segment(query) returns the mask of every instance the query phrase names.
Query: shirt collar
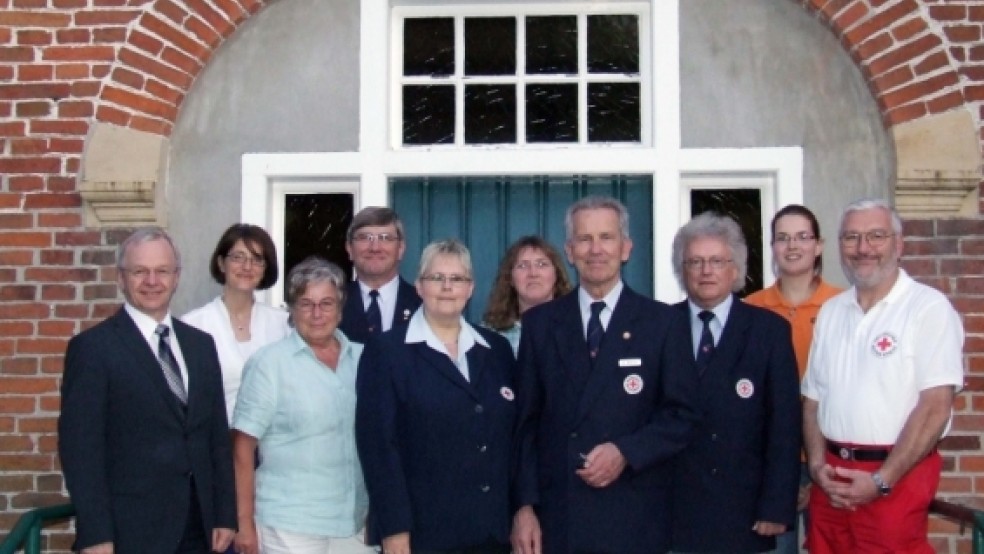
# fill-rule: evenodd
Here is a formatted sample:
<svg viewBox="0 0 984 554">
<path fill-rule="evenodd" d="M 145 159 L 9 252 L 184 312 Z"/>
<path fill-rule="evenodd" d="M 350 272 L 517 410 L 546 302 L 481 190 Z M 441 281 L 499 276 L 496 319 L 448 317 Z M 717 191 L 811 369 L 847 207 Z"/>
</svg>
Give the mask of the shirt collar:
<svg viewBox="0 0 984 554">
<path fill-rule="evenodd" d="M 423 342 L 436 351 L 448 353 L 443 344 L 434 333 L 423 314 L 423 307 L 416 310 L 409 322 L 405 340 L 405 344 L 419 343 Z M 458 340 L 459 352 L 467 352 L 474 344 L 480 344 L 486 348 L 490 348 L 486 340 L 464 318 L 460 316 L 460 328 Z"/>
<path fill-rule="evenodd" d="M 731 308 L 734 301 L 734 294 L 729 294 L 723 301 L 709 310 L 714 313 L 716 319 L 721 325 L 723 328 L 726 323 Z M 699 320 L 698 315 L 701 312 L 705 309 L 696 305 L 693 301 L 688 298 L 688 303 L 691 321 Z"/>
<path fill-rule="evenodd" d="M 170 312 L 168 311 L 162 321 L 158 322 L 155 319 L 134 307 L 128 302 L 124 302 L 124 308 L 135 324 L 143 336 L 149 341 L 154 335 L 159 324 L 163 324 L 173 330 L 173 324 Z"/>
<path fill-rule="evenodd" d="M 606 306 L 605 310 L 613 310 L 619 299 L 624 286 L 623 282 L 620 279 L 616 284 L 601 300 L 605 302 Z M 590 305 L 597 300 L 592 297 L 583 287 L 578 286 L 578 296 L 579 304 L 582 314 L 586 313 L 589 315 L 591 314 Z"/>
</svg>

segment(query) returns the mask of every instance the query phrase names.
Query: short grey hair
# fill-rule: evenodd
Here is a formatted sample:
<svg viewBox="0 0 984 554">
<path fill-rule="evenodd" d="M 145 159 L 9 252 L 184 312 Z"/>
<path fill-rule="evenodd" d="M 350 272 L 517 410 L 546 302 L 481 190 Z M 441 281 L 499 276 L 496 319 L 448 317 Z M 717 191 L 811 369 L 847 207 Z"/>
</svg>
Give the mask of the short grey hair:
<svg viewBox="0 0 984 554">
<path fill-rule="evenodd" d="M 425 247 L 421 254 L 417 279 L 422 278 L 428 271 L 435 258 L 440 255 L 454 256 L 459 260 L 466 270 L 468 278 L 473 276 L 473 270 L 470 253 L 469 249 L 460 241 L 456 239 L 446 239 L 432 242 Z"/>
<path fill-rule="evenodd" d="M 344 305 L 346 293 L 346 284 L 347 280 L 344 273 L 337 265 L 318 256 L 309 256 L 290 270 L 286 282 L 287 297 L 288 305 L 292 307 L 312 283 L 329 283 L 335 286 L 339 302 L 339 310 Z"/>
<path fill-rule="evenodd" d="M 596 196 L 587 196 L 577 201 L 568 207 L 565 216 L 566 242 L 571 243 L 574 238 L 574 217 L 577 212 L 583 210 L 608 209 L 616 212 L 619 218 L 619 225 L 623 238 L 629 239 L 629 215 L 626 207 L 618 200 L 612 197 Z"/>
<path fill-rule="evenodd" d="M 895 209 L 888 201 L 878 198 L 865 198 L 854 201 L 844 208 L 840 220 L 838 235 L 844 231 L 843 227 L 847 217 L 851 213 L 858 211 L 864 211 L 874 209 L 882 209 L 886 211 L 890 214 L 892 229 L 897 235 L 902 235 L 902 221 L 898 213 Z"/>
<path fill-rule="evenodd" d="M 143 227 L 135 230 L 118 246 L 116 254 L 116 265 L 119 270 L 124 269 L 124 263 L 127 252 L 132 247 L 138 244 L 158 240 L 164 240 L 169 244 L 174 254 L 177 269 L 181 269 L 181 257 L 180 252 L 170 235 L 163 228 L 157 227 Z"/>
<path fill-rule="evenodd" d="M 686 290 L 685 274 L 683 265 L 685 252 L 691 242 L 700 238 L 715 238 L 723 241 L 730 250 L 733 262 L 738 270 L 738 275 L 731 287 L 736 292 L 743 288 L 747 273 L 748 248 L 742 231 L 738 224 L 730 217 L 711 212 L 705 212 L 693 218 L 686 224 L 679 229 L 674 238 L 672 249 L 672 263 L 674 273 L 682 289 Z"/>
</svg>

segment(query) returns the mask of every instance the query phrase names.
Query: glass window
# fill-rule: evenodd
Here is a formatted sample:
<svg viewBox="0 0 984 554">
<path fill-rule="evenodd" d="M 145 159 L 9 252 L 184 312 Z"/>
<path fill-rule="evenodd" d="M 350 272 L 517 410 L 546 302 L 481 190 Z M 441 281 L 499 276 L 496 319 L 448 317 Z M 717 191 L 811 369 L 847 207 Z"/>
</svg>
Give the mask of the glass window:
<svg viewBox="0 0 984 554">
<path fill-rule="evenodd" d="M 643 81 L 641 55 L 640 13 L 524 13 L 520 5 L 507 16 L 476 16 L 462 6 L 459 14 L 440 17 L 403 17 L 403 68 L 401 80 L 403 146 L 466 145 L 553 143 L 583 144 L 602 143 L 642 143 Z"/>
<path fill-rule="evenodd" d="M 314 255 L 320 256 L 336 264 L 351 277 L 352 273 L 352 265 L 345 249 L 346 233 L 353 216 L 353 207 L 354 195 L 345 193 L 319 193 L 315 194 L 286 194 L 284 200 L 284 266 L 281 273 L 282 283 L 290 269 L 308 257 Z"/>
<path fill-rule="evenodd" d="M 741 298 L 763 288 L 763 249 L 762 208 L 761 189 L 699 189 L 691 191 L 691 215 L 695 216 L 710 210 L 733 218 L 741 228 L 748 246 L 748 268 L 745 286 L 738 293 Z"/>
</svg>

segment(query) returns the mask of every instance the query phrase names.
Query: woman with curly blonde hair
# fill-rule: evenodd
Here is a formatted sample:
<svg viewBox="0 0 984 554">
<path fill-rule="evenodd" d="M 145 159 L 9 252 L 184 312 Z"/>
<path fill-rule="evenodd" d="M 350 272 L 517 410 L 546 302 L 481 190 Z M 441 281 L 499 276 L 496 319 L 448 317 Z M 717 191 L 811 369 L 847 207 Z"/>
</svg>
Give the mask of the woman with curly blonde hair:
<svg viewBox="0 0 984 554">
<path fill-rule="evenodd" d="M 500 264 L 483 319 L 484 325 L 496 331 L 508 339 L 515 353 L 518 348 L 521 330 L 520 319 L 523 312 L 532 307 L 570 292 L 572 287 L 559 252 L 547 241 L 537 236 L 522 236 L 508 248 Z"/>
</svg>

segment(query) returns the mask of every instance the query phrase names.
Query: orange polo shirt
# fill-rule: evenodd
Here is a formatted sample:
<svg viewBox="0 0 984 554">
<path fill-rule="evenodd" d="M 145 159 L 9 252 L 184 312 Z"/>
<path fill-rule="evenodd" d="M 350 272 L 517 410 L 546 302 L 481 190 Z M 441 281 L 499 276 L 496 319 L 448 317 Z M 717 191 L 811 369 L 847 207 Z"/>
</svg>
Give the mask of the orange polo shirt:
<svg viewBox="0 0 984 554">
<path fill-rule="evenodd" d="M 772 286 L 747 296 L 744 300 L 748 304 L 768 309 L 784 317 L 790 322 L 792 330 L 792 339 L 800 377 L 801 380 L 806 369 L 816 318 L 822 303 L 843 290 L 827 283 L 821 279 L 815 291 L 809 299 L 797 306 L 792 306 L 781 294 L 778 287 L 778 281 Z"/>
</svg>

